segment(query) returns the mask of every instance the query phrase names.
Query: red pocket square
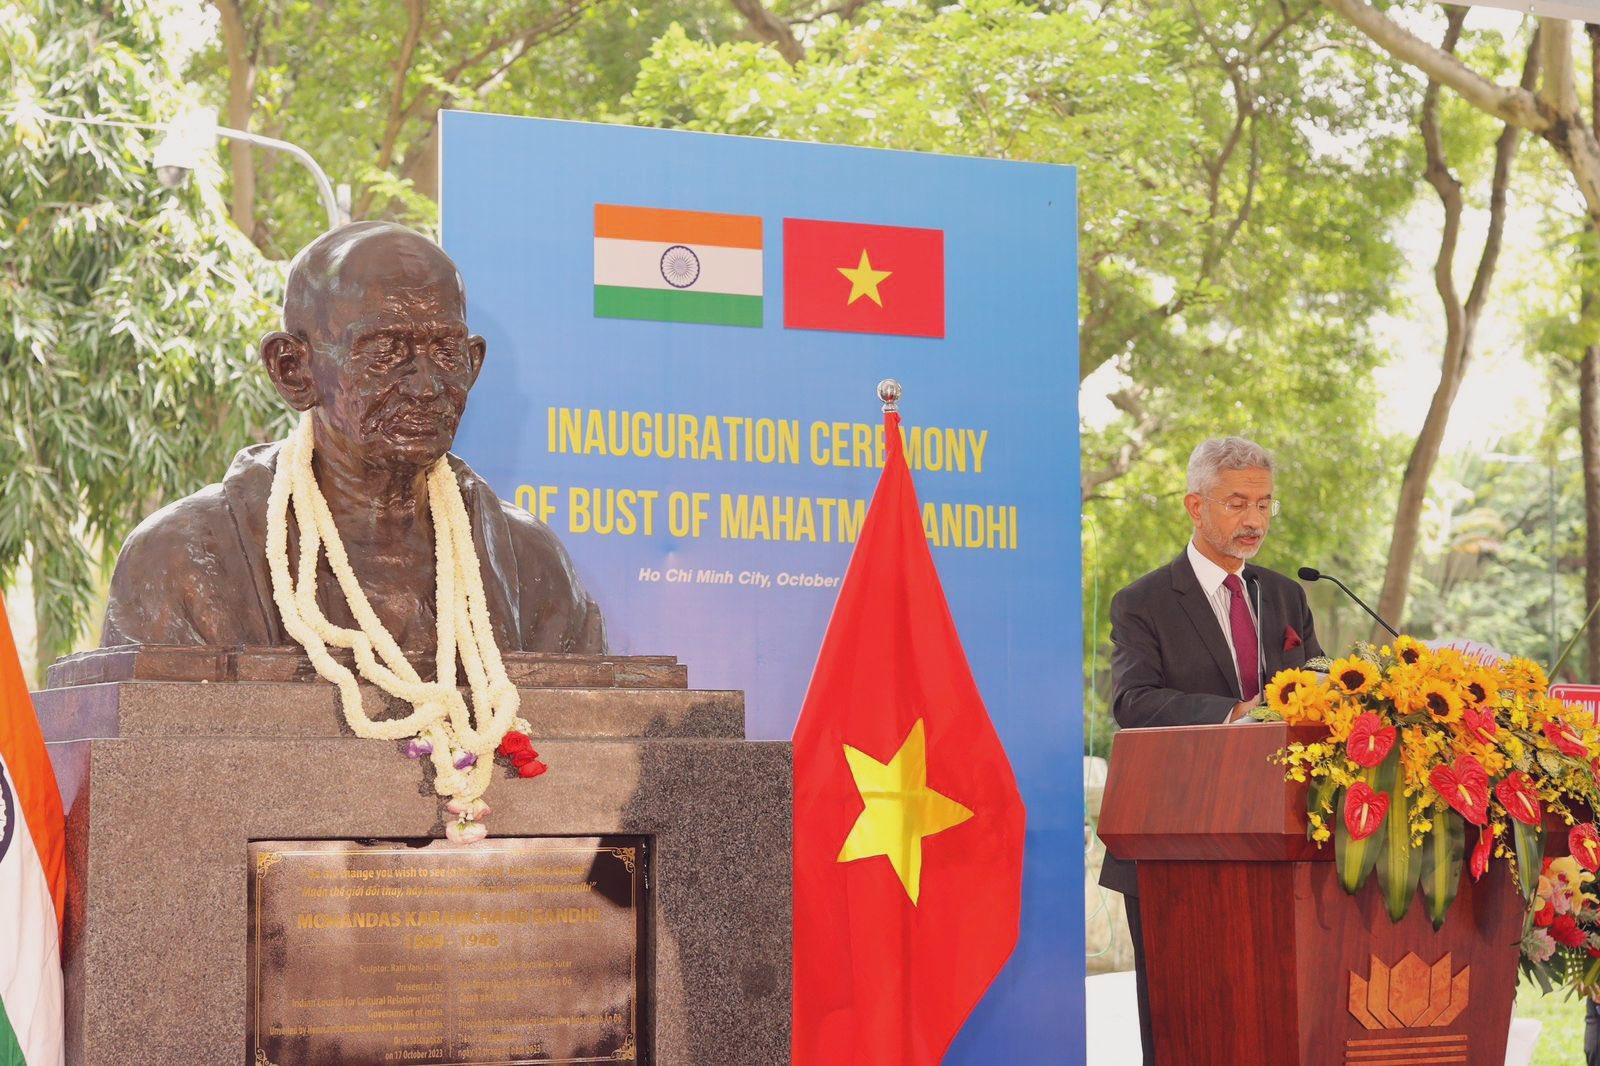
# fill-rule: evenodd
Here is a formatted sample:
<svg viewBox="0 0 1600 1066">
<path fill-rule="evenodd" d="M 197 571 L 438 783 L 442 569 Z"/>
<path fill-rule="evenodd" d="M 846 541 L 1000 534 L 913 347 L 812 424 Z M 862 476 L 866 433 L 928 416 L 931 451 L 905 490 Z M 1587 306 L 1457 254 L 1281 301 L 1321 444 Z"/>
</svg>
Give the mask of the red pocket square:
<svg viewBox="0 0 1600 1066">
<path fill-rule="evenodd" d="M 1286 626 L 1284 633 L 1283 647 L 1282 650 L 1286 652 L 1302 645 L 1302 639 L 1295 629 L 1291 626 Z"/>
</svg>

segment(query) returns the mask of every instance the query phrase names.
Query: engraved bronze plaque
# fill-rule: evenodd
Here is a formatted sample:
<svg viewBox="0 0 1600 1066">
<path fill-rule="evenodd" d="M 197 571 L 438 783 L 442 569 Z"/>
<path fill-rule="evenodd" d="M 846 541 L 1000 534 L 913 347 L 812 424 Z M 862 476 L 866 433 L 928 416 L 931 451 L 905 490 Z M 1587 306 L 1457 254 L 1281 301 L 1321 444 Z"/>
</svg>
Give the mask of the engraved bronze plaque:
<svg viewBox="0 0 1600 1066">
<path fill-rule="evenodd" d="M 408 1064 L 418 1066 L 648 1062 L 647 941 L 647 837 L 598 837 L 494 838 L 475 844 L 331 841 L 253 841 L 249 846 L 249 898 L 247 1063 L 252 1066 Z"/>
</svg>

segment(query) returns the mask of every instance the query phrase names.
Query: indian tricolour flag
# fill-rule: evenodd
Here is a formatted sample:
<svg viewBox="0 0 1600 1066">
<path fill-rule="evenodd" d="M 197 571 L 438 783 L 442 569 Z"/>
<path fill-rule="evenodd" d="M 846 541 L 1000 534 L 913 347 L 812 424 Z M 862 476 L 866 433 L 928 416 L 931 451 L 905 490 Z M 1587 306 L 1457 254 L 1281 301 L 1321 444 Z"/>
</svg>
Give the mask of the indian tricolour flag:
<svg viewBox="0 0 1600 1066">
<path fill-rule="evenodd" d="M 61 800 L 3 608 L 0 604 L 0 1066 L 61 1066 L 64 1060 L 60 944 L 65 895 L 64 832 Z"/>
<path fill-rule="evenodd" d="M 596 203 L 594 241 L 595 316 L 602 317 L 759 327 L 763 324 L 762 225 L 761 217 Z"/>
</svg>

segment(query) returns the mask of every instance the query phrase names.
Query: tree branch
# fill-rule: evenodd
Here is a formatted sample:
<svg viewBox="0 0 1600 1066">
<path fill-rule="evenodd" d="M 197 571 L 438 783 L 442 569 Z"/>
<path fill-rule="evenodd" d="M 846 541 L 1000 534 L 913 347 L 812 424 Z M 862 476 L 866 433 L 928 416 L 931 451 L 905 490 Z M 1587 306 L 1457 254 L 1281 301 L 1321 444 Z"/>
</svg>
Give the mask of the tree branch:
<svg viewBox="0 0 1600 1066">
<path fill-rule="evenodd" d="M 1465 304 L 1465 315 L 1469 330 L 1474 329 L 1485 303 L 1503 243 L 1504 226 L 1507 212 L 1507 197 L 1513 164 L 1519 148 L 1522 131 L 1508 122 L 1496 142 L 1495 159 L 1489 201 L 1489 223 L 1473 284 Z M 1536 27 L 1527 49 L 1521 82 L 1521 87 L 1530 91 L 1538 82 L 1540 70 L 1542 27 Z"/>
<path fill-rule="evenodd" d="M 805 50 L 789 24 L 772 13 L 761 0 L 730 0 L 733 7 L 742 15 L 757 38 L 772 45 L 792 67 L 805 57 Z"/>
<path fill-rule="evenodd" d="M 1446 319 L 1446 339 L 1440 386 L 1453 397 L 1455 389 L 1449 385 L 1459 378 L 1463 363 L 1464 312 L 1454 280 L 1453 268 L 1464 205 L 1461 185 L 1451 172 L 1445 157 L 1438 115 L 1441 83 L 1430 77 L 1427 83 L 1419 123 L 1425 150 L 1425 178 L 1435 189 L 1443 206 L 1444 218 L 1434 272 L 1435 287 L 1441 299 Z M 1447 10 L 1447 27 L 1441 51 L 1452 55 L 1462 32 L 1466 9 L 1450 5 Z"/>
<path fill-rule="evenodd" d="M 1553 125 L 1553 117 L 1542 108 L 1539 99 L 1531 92 L 1520 87 L 1505 87 L 1477 73 L 1456 57 L 1422 40 L 1363 0 L 1321 0 L 1325 5 L 1353 24 L 1393 57 L 1418 68 L 1427 76 L 1453 89 L 1477 108 L 1524 129 L 1542 134 Z"/>
<path fill-rule="evenodd" d="M 405 88 L 427 13 L 427 0 L 406 0 L 407 28 L 395 65 L 395 74 L 389 97 L 388 111 L 376 162 L 378 170 L 387 171 L 393 162 L 396 144 L 407 118 L 404 96 Z M 370 209 L 375 194 L 370 187 L 363 192 L 354 212 L 356 218 L 364 218 Z"/>
</svg>

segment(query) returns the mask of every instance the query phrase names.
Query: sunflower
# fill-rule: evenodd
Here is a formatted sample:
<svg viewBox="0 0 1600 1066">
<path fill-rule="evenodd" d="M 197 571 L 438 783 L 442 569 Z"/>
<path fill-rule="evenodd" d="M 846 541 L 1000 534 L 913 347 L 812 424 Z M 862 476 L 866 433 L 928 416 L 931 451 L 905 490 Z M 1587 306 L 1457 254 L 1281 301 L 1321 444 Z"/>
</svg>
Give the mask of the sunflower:
<svg viewBox="0 0 1600 1066">
<path fill-rule="evenodd" d="M 1418 701 L 1435 722 L 1444 723 L 1457 722 L 1462 717 L 1463 707 L 1460 695 L 1453 685 L 1441 679 L 1430 678 L 1422 681 L 1417 690 Z"/>
<path fill-rule="evenodd" d="M 1350 656 L 1335 661 L 1329 666 L 1328 676 L 1330 685 L 1343 696 L 1355 696 L 1367 692 L 1378 682 L 1379 672 L 1373 664 L 1357 656 Z"/>
<path fill-rule="evenodd" d="M 1430 653 L 1428 648 L 1420 642 L 1406 634 L 1396 638 L 1393 647 L 1393 654 L 1397 661 L 1408 666 L 1414 666 L 1426 660 Z"/>
<path fill-rule="evenodd" d="M 1495 670 L 1479 667 L 1468 670 L 1460 681 L 1460 689 L 1464 701 L 1468 706 L 1481 707 L 1498 697 L 1502 684 L 1502 678 Z"/>
<path fill-rule="evenodd" d="M 1266 705 L 1292 723 L 1305 719 L 1301 704 L 1305 694 L 1320 688 L 1320 675 L 1312 671 L 1291 669 L 1279 672 L 1268 684 L 1265 691 Z"/>
</svg>

